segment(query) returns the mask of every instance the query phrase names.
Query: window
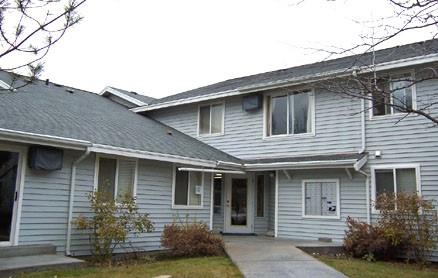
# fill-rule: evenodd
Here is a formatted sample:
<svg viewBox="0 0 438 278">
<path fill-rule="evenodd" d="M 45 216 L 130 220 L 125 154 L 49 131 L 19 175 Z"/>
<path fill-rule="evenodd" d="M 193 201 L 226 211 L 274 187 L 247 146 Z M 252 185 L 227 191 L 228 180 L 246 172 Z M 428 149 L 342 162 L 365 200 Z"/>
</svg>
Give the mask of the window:
<svg viewBox="0 0 438 278">
<path fill-rule="evenodd" d="M 257 211 L 257 217 L 264 217 L 265 211 L 265 176 L 263 175 L 258 175 L 257 178 L 257 191 L 256 189 L 257 197 L 257 208 L 256 213 Z"/>
<path fill-rule="evenodd" d="M 339 180 L 308 180 L 303 182 L 303 217 L 328 218 L 340 218 L 340 207 L 339 184 Z"/>
<path fill-rule="evenodd" d="M 180 171 L 175 167 L 173 198 L 173 205 L 179 207 L 179 206 L 188 207 L 198 207 L 202 206 L 203 180 L 203 173 L 199 172 Z"/>
<path fill-rule="evenodd" d="M 304 91 L 293 91 L 288 93 L 276 95 L 268 96 L 267 113 L 267 135 L 270 136 L 290 134 L 298 134 L 313 133 L 313 125 L 314 115 L 313 106 L 314 94 L 308 90 Z"/>
<path fill-rule="evenodd" d="M 396 194 L 400 192 L 410 193 L 414 193 L 419 192 L 419 184 L 418 180 L 419 172 L 419 166 L 415 165 L 397 165 L 395 166 L 383 166 L 373 169 L 372 173 L 373 185 L 373 192 L 374 202 L 379 194 L 385 193 Z"/>
<path fill-rule="evenodd" d="M 214 202 L 214 213 L 217 214 L 221 214 L 222 198 L 222 175 L 220 174 L 215 174 L 213 183 L 214 187 L 214 196 L 213 194 Z"/>
<path fill-rule="evenodd" d="M 224 105 L 223 102 L 218 104 L 214 104 L 204 105 L 199 107 L 199 118 L 198 122 L 199 128 L 199 135 L 208 135 L 223 134 Z"/>
<path fill-rule="evenodd" d="M 137 160 L 130 160 L 118 159 L 103 157 L 98 157 L 97 160 L 98 167 L 97 184 L 97 189 L 99 192 L 103 192 L 108 195 L 109 198 L 115 198 L 116 200 L 120 200 L 127 194 L 134 196 L 135 191 Z"/>
<path fill-rule="evenodd" d="M 388 115 L 392 114 L 403 113 L 405 109 L 410 109 L 415 108 L 415 93 L 412 74 L 402 74 L 404 75 L 393 76 L 386 78 L 382 78 L 377 81 L 377 86 L 379 90 L 372 94 L 373 115 L 376 116 Z"/>
</svg>

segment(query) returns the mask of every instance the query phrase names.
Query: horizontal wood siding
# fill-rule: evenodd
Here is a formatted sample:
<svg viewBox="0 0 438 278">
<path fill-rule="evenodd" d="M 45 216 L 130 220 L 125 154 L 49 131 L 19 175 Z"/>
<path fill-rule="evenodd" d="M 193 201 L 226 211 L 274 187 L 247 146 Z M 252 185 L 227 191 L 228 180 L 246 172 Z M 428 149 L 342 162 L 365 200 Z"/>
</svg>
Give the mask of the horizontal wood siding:
<svg viewBox="0 0 438 278">
<path fill-rule="evenodd" d="M 349 178 L 344 170 L 328 170 L 290 171 L 291 177 L 290 181 L 281 170 L 279 173 L 279 201 L 278 224 L 278 237 L 297 239 L 316 240 L 321 237 L 330 238 L 337 242 L 342 242 L 346 226 L 346 218 L 350 216 L 366 222 L 365 180 L 364 176 L 355 172 L 352 179 Z M 303 218 L 302 213 L 302 181 L 306 179 L 339 179 L 340 183 L 340 203 L 341 215 L 340 219 L 319 219 Z"/>
<path fill-rule="evenodd" d="M 432 123 L 423 117 L 411 115 L 397 123 L 401 116 L 391 116 L 377 117 L 370 119 L 367 113 L 366 134 L 367 149 L 370 154 L 369 162 L 365 165 L 365 169 L 369 174 L 371 166 L 390 164 L 419 164 L 421 176 L 421 195 L 427 199 L 432 200 L 437 204 L 438 200 L 438 127 L 432 127 Z M 436 98 L 438 87 L 438 80 L 431 80 L 416 84 L 417 99 L 419 108 Z M 438 106 L 436 104 L 426 111 L 436 117 L 438 116 Z M 433 260 L 438 261 L 438 250 L 433 253 Z M 380 159 L 375 157 L 375 151 L 382 151 Z M 377 215 L 373 215 L 374 221 Z"/>
<path fill-rule="evenodd" d="M 360 114 L 353 114 L 360 110 L 360 102 L 328 92 L 316 91 L 316 121 L 315 136 L 307 135 L 300 135 L 263 139 L 263 109 L 253 112 L 246 112 L 242 110 L 242 97 L 225 98 L 225 110 L 224 135 L 214 136 L 197 137 L 198 104 L 192 104 L 152 111 L 148 115 L 187 134 L 224 151 L 241 158 L 253 158 L 258 157 L 312 155 L 329 153 L 350 152 L 356 151 L 360 148 L 361 128 Z"/>
<path fill-rule="evenodd" d="M 80 156 L 82 152 L 74 152 L 66 151 L 63 169 L 58 171 L 42 172 L 27 170 L 24 187 L 23 206 L 19 238 L 19 244 L 29 244 L 48 243 L 56 245 L 58 253 L 64 253 L 67 229 L 69 195 L 70 185 L 70 169 L 72 161 Z M 137 201 L 141 212 L 149 214 L 155 228 L 154 232 L 130 238 L 130 242 L 116 251 L 119 252 L 128 252 L 134 250 L 155 250 L 160 249 L 160 236 L 165 225 L 177 220 L 185 221 L 186 217 L 191 221 L 201 221 L 208 224 L 210 217 L 210 198 L 211 178 L 210 174 L 205 174 L 203 207 L 199 209 L 172 209 L 172 164 L 154 161 L 140 160 L 138 171 L 137 194 Z M 90 155 L 87 159 L 81 162 L 77 169 L 74 214 L 74 218 L 80 215 L 91 216 L 88 196 L 93 189 L 94 179 L 95 155 Z M 90 251 L 88 237 L 85 232 L 73 228 L 71 249 L 73 255 L 88 255 Z"/>
</svg>

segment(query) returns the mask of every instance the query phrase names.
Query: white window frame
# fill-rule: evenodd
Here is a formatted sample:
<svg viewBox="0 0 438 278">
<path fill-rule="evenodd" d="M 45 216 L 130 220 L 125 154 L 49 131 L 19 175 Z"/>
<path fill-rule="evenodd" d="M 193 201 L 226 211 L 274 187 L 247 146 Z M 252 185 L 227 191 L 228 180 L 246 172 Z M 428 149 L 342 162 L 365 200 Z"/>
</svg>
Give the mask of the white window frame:
<svg viewBox="0 0 438 278">
<path fill-rule="evenodd" d="M 201 189 L 201 201 L 200 205 L 189 205 L 190 192 L 190 172 L 192 171 L 187 171 L 188 173 L 188 186 L 187 203 L 188 205 L 176 205 L 175 202 L 175 196 L 176 176 L 176 171 L 179 171 L 178 166 L 174 164 L 173 166 L 172 173 L 172 209 L 203 209 L 204 203 L 204 197 L 205 177 L 204 172 L 201 172 L 201 182 L 202 180 Z"/>
<path fill-rule="evenodd" d="M 225 124 L 225 101 L 219 101 L 221 102 L 216 102 L 201 104 L 198 105 L 198 113 L 197 132 L 197 136 L 200 137 L 205 137 L 220 136 L 225 134 L 224 130 Z M 222 109 L 222 119 L 221 132 L 215 133 L 211 133 L 212 121 L 212 115 L 211 117 L 212 110 L 212 106 L 214 105 L 221 105 Z M 211 107 L 210 108 L 210 116 L 209 129 L 209 133 L 203 134 L 201 134 L 200 129 L 200 125 L 201 121 L 200 112 L 201 107 L 205 107 L 207 106 Z"/>
<path fill-rule="evenodd" d="M 413 163 L 409 164 L 394 164 L 376 165 L 370 167 L 371 175 L 371 204 L 373 213 L 379 213 L 380 211 L 376 209 L 374 205 L 376 200 L 376 187 L 375 170 L 392 170 L 393 172 L 394 187 L 394 191 L 395 195 L 397 192 L 396 169 L 415 169 L 416 179 L 416 185 L 417 193 L 420 197 L 422 195 L 421 178 L 421 165 L 417 163 Z"/>
<path fill-rule="evenodd" d="M 270 135 L 272 132 L 272 124 L 270 124 L 271 130 L 269 133 L 267 129 L 268 123 L 272 123 L 272 113 L 270 113 L 271 109 L 267 104 L 272 105 L 272 101 L 269 101 L 270 98 L 280 96 L 289 95 L 289 92 L 276 92 L 265 94 L 263 100 L 263 139 L 270 139 L 288 137 L 309 137 L 315 136 L 316 132 L 315 133 L 316 121 L 316 96 L 314 88 L 298 88 L 300 89 L 289 90 L 292 92 L 308 91 L 311 99 L 309 103 L 310 107 L 312 110 L 312 118 L 311 120 L 312 132 L 295 134 L 291 133 L 282 134 L 274 135 Z M 287 97 L 287 128 L 289 133 L 289 100 Z"/>
<path fill-rule="evenodd" d="M 371 97 L 369 101 L 369 104 L 370 110 L 369 115 L 370 119 L 377 119 L 391 117 L 404 116 L 408 113 L 402 112 L 395 112 L 393 106 L 390 107 L 391 114 L 381 115 L 374 115 L 373 99 L 371 94 Z M 395 73 L 390 74 L 389 77 L 390 92 L 391 91 L 393 90 L 392 86 L 392 82 L 393 80 L 397 80 L 398 78 L 392 79 L 395 77 L 406 74 L 410 74 L 410 77 L 414 82 L 416 79 L 414 70 L 410 70 L 408 71 L 402 71 Z M 416 87 L 416 83 L 415 83 L 410 87 L 412 91 L 412 107 L 413 109 L 417 109 L 417 100 Z M 391 94 L 390 102 L 392 105 L 393 101 L 392 93 Z"/>
<path fill-rule="evenodd" d="M 94 191 L 97 192 L 98 190 L 98 183 L 100 159 L 101 158 L 113 159 L 116 160 L 115 186 L 114 187 L 114 200 L 117 201 L 118 180 L 120 159 L 121 160 L 126 161 L 131 161 L 135 162 L 134 180 L 132 196 L 136 201 L 137 197 L 137 191 L 138 169 L 138 159 L 132 158 L 123 158 L 115 156 L 110 155 L 106 155 L 96 154 L 95 166 L 94 187 Z"/>
<path fill-rule="evenodd" d="M 307 180 L 302 180 L 302 218 L 315 219 L 340 219 L 341 212 L 340 191 L 340 180 L 338 179 L 305 179 Z M 336 191 L 337 197 L 336 195 L 337 208 L 336 215 L 334 216 L 312 215 L 306 215 L 305 206 L 305 192 L 306 184 L 309 183 L 336 183 Z"/>
</svg>

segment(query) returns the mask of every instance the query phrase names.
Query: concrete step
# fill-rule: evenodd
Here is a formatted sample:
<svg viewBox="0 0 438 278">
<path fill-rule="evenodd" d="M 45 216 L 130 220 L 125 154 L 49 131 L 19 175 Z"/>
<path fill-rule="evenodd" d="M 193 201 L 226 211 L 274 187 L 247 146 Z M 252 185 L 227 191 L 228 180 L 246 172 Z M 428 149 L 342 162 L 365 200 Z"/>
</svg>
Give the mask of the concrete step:
<svg viewBox="0 0 438 278">
<path fill-rule="evenodd" d="M 48 244 L 40 244 L 36 245 L 22 245 L 16 246 L 0 247 L 0 258 L 16 257 L 25 256 L 40 255 L 47 254 L 45 255 L 53 254 L 51 255 L 56 254 L 56 246 Z"/>
<path fill-rule="evenodd" d="M 22 256 L 16 257 L 0 258 L 0 277 L 11 277 L 11 275 L 23 272 L 39 271 L 43 270 L 63 268 L 69 268 L 78 267 L 84 265 L 85 263 L 84 261 L 74 258 L 64 256 L 60 255 L 47 254 L 43 255 Z"/>
</svg>

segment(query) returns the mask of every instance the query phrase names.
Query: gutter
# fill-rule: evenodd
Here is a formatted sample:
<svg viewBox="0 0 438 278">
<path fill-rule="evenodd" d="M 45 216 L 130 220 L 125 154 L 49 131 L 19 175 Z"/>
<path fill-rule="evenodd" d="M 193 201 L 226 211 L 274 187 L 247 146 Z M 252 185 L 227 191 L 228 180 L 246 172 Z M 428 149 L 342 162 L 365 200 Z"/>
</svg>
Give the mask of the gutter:
<svg viewBox="0 0 438 278">
<path fill-rule="evenodd" d="M 343 69 L 316 74 L 268 82 L 264 83 L 260 83 L 252 85 L 205 95 L 182 99 L 175 100 L 132 108 L 130 110 L 137 113 L 160 109 L 173 106 L 198 102 L 206 100 L 216 99 L 226 97 L 245 94 L 263 90 L 272 89 L 315 82 L 316 81 L 326 80 L 334 77 L 339 78 L 348 76 L 355 71 L 359 74 L 363 74 L 377 71 L 381 71 L 427 63 L 438 62 L 438 53 L 397 60 L 378 64 L 374 66 L 366 66 Z"/>
<path fill-rule="evenodd" d="M 355 159 L 349 159 L 347 160 L 343 160 L 321 161 L 310 161 L 288 162 L 261 163 L 249 164 L 244 164 L 244 169 L 247 171 L 273 170 L 292 169 L 317 169 L 326 167 L 327 168 L 337 168 L 335 167 L 344 168 L 347 166 L 354 167 L 354 164 L 358 161 Z"/>
<path fill-rule="evenodd" d="M 67 226 L 66 245 L 65 252 L 67 256 L 71 256 L 71 238 L 72 222 L 74 203 L 75 187 L 76 173 L 77 165 L 87 157 L 90 153 L 90 149 L 88 147 L 84 154 L 77 159 L 77 160 L 72 163 L 71 170 L 70 192 L 69 202 L 68 219 Z"/>
<path fill-rule="evenodd" d="M 88 147 L 92 145 L 92 143 L 88 141 L 75 139 L 72 138 L 56 136 L 39 134 L 35 133 L 20 131 L 8 129 L 0 128 L 0 140 L 24 143 L 35 144 L 41 144 L 56 147 L 67 148 L 71 149 L 84 150 Z"/>
</svg>

